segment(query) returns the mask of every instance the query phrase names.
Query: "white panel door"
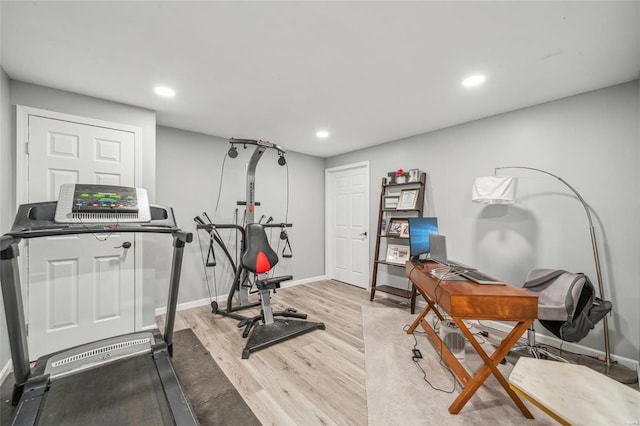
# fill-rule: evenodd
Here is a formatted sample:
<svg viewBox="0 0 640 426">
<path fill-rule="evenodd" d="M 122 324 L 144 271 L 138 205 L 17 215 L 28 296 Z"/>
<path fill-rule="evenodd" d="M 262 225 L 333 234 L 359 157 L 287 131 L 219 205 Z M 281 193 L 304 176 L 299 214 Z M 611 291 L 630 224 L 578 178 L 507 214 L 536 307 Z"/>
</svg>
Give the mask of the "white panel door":
<svg viewBox="0 0 640 426">
<path fill-rule="evenodd" d="M 95 340 L 134 331 L 135 327 L 135 291 L 134 250 L 121 248 L 124 241 L 134 242 L 134 234 L 91 234 L 33 239 L 28 241 L 28 276 L 27 280 L 29 336 L 28 341 L 31 358 Z M 57 200 L 60 185 L 64 183 L 90 183 L 135 186 L 135 133 L 127 131 L 34 115 L 28 115 L 28 202 Z"/>
<path fill-rule="evenodd" d="M 364 288 L 369 286 L 369 240 L 368 236 L 369 222 L 369 179 L 368 164 L 359 164 L 335 169 L 328 169 L 326 174 L 327 186 L 327 275 L 331 278 Z"/>
</svg>

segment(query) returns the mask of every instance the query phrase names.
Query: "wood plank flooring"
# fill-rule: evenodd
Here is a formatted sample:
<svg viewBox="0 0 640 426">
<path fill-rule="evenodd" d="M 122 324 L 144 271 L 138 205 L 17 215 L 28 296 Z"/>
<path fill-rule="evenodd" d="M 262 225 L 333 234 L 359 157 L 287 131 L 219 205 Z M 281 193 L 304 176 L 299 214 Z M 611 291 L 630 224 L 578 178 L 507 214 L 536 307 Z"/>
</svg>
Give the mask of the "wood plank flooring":
<svg viewBox="0 0 640 426">
<path fill-rule="evenodd" d="M 237 326 L 236 320 L 211 313 L 211 308 L 205 306 L 178 312 L 176 320 L 176 330 L 188 327 L 192 329 L 263 424 L 286 425 L 367 425 L 367 414 L 364 349 L 361 306 L 393 306 L 408 309 L 407 301 L 397 301 L 382 294 L 370 303 L 368 290 L 331 280 L 327 280 L 278 290 L 271 298 L 275 310 L 291 307 L 308 314 L 308 321 L 325 322 L 326 330 L 316 330 L 251 354 L 248 360 L 241 359 L 241 354 L 246 342 Z M 157 319 L 162 331 L 162 318 Z M 254 314 L 247 309 L 243 314 Z"/>
</svg>

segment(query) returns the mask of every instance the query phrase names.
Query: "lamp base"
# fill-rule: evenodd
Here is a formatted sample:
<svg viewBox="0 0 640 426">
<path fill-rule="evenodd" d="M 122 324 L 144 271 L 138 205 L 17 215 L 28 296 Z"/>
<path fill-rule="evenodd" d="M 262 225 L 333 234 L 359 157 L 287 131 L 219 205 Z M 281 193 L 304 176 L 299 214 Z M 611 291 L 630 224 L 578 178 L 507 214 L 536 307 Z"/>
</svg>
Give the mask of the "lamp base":
<svg viewBox="0 0 640 426">
<path fill-rule="evenodd" d="M 609 365 L 604 361 L 594 358 L 582 355 L 579 355 L 577 359 L 577 364 L 586 366 L 619 382 L 625 384 L 633 384 L 638 383 L 638 373 L 613 361 Z"/>
</svg>

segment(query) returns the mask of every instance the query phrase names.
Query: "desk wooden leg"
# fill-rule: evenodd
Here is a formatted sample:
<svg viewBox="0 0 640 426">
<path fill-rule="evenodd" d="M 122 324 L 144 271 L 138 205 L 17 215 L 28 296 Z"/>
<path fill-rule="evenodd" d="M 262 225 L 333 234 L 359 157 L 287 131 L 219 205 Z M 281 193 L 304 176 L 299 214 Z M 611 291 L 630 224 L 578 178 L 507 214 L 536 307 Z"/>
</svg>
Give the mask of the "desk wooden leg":
<svg viewBox="0 0 640 426">
<path fill-rule="evenodd" d="M 470 374 L 469 374 L 441 340 L 433 328 L 426 319 L 426 315 L 431 311 L 433 311 L 440 321 L 444 321 L 444 318 L 437 308 L 434 302 L 423 292 L 418 287 L 418 290 L 423 297 L 427 304 L 425 308 L 414 321 L 407 331 L 407 334 L 412 334 L 420 324 L 425 331 L 427 336 L 434 346 L 435 349 L 440 352 L 445 361 L 449 366 L 458 379 L 463 385 L 469 382 L 471 378 Z"/>
<path fill-rule="evenodd" d="M 427 321 L 422 319 L 421 324 L 427 335 L 434 347 L 434 349 L 440 353 L 442 357 L 456 377 L 465 388 L 471 379 L 471 376 L 465 368 L 439 337 L 434 329 Z"/>
<path fill-rule="evenodd" d="M 449 408 L 449 412 L 453 414 L 458 414 L 471 397 L 488 377 L 492 373 L 496 378 L 526 418 L 533 419 L 533 416 L 515 392 L 510 387 L 507 381 L 497 368 L 497 364 L 503 359 L 530 325 L 532 321 L 522 321 L 517 324 L 496 349 L 490 358 L 486 353 L 469 330 L 461 319 L 453 318 L 463 333 L 483 360 L 484 364 L 476 373 L 472 379 L 465 386 L 460 394 Z"/>
<path fill-rule="evenodd" d="M 434 313 L 441 321 L 444 320 L 442 316 L 437 309 L 434 302 L 429 299 L 424 293 L 422 295 L 428 305 L 421 312 L 409 328 L 406 333 L 408 334 L 412 334 L 421 322 L 432 309 Z"/>
<path fill-rule="evenodd" d="M 425 318 L 428 313 L 432 308 L 430 304 L 428 304 L 421 312 L 418 316 L 414 321 L 411 326 L 407 329 L 406 333 L 409 334 L 413 334 L 415 330 L 423 319 Z"/>
</svg>

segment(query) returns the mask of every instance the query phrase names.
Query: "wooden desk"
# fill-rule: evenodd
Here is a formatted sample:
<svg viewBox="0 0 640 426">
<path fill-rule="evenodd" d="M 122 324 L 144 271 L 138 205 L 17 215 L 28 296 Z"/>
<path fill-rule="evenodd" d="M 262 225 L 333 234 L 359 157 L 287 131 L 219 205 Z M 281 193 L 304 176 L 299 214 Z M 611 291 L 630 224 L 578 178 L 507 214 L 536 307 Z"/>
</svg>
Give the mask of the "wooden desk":
<svg viewBox="0 0 640 426">
<path fill-rule="evenodd" d="M 430 274 L 430 270 L 439 266 L 431 262 L 422 264 L 407 261 L 405 269 L 406 274 L 427 303 L 425 309 L 421 312 L 407 331 L 411 335 L 420 324 L 434 346 L 440 353 L 464 388 L 448 409 L 451 414 L 458 414 L 476 391 L 488 377 L 492 373 L 524 415 L 531 420 L 533 416 L 496 367 L 536 318 L 538 313 L 538 297 L 521 288 L 510 284 L 500 285 L 480 285 L 464 279 L 457 281 L 440 281 Z M 448 314 L 455 322 L 484 362 L 483 366 L 477 370 L 473 376 L 467 371 L 441 340 L 431 325 L 426 320 L 426 316 L 431 310 L 440 320 L 444 320 L 443 314 Z M 515 322 L 515 326 L 490 356 L 482 348 L 465 324 L 463 320 L 497 320 Z"/>
</svg>

